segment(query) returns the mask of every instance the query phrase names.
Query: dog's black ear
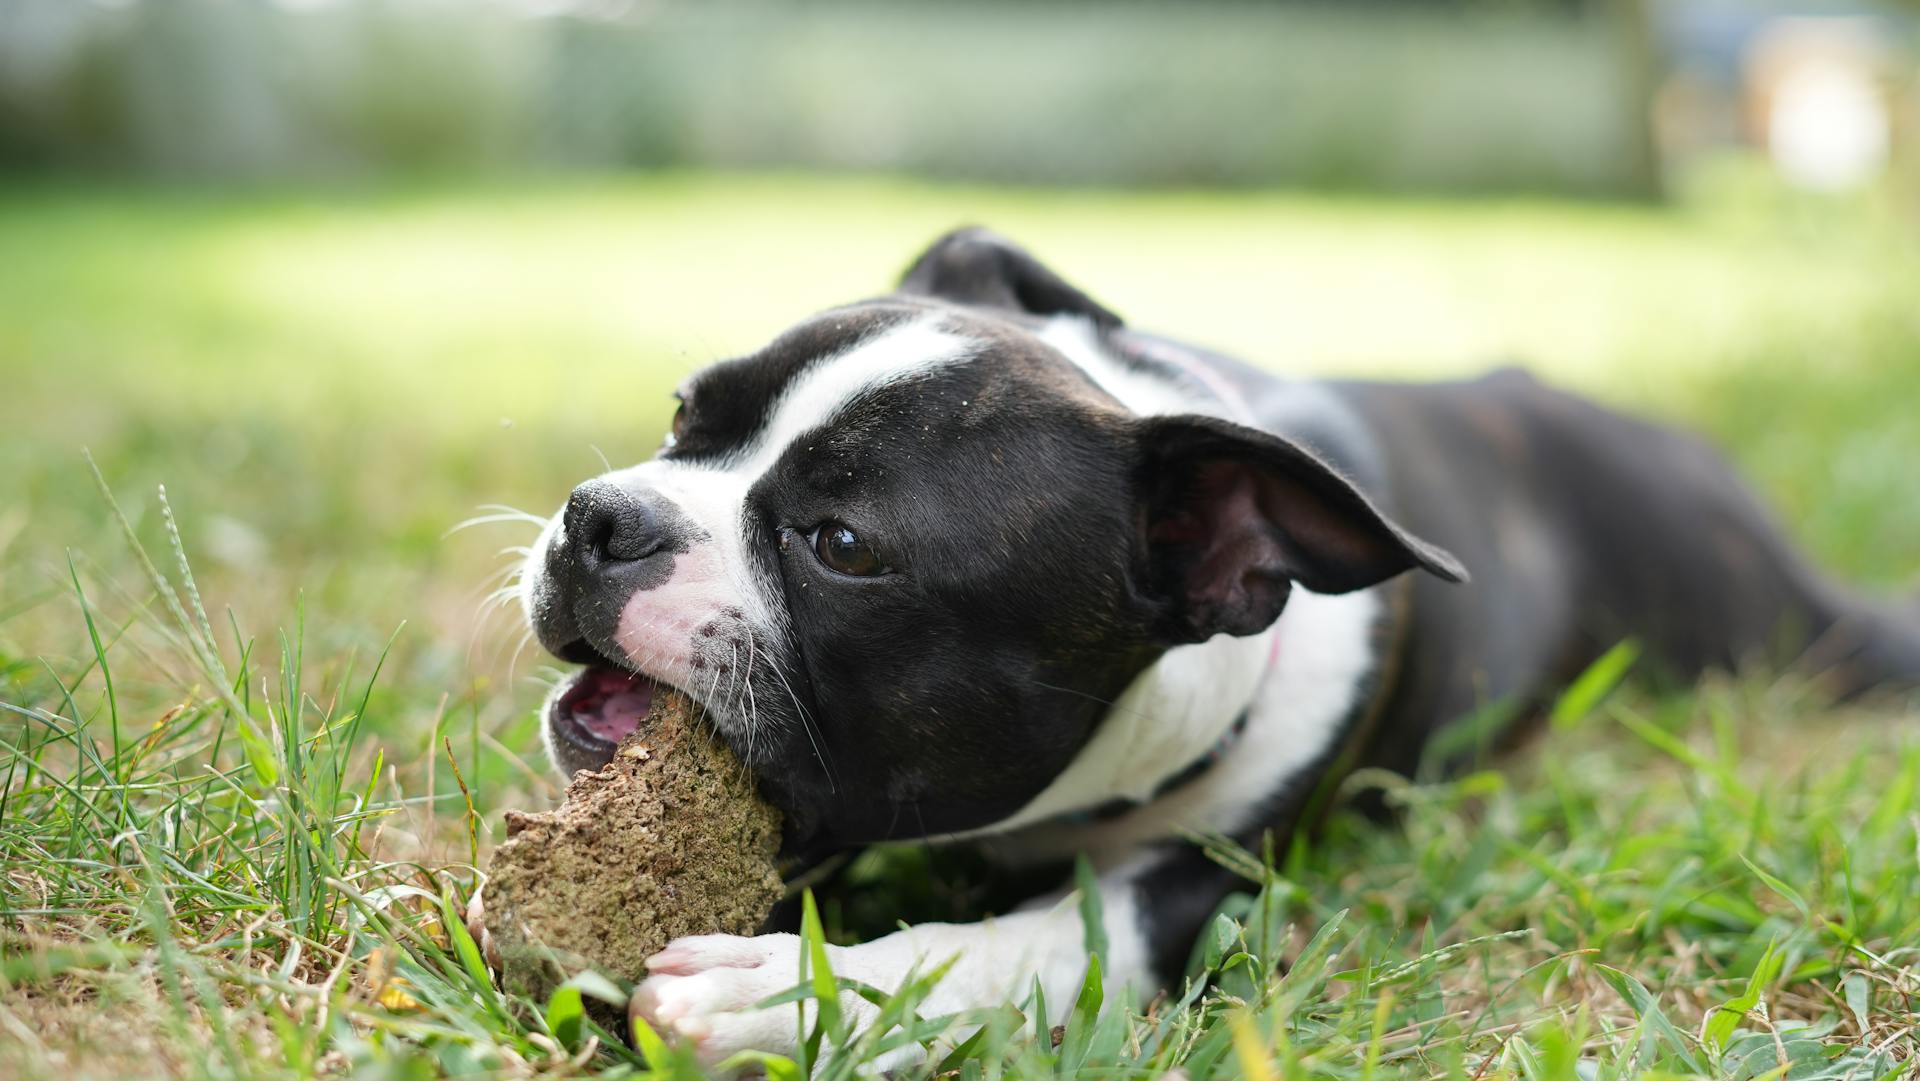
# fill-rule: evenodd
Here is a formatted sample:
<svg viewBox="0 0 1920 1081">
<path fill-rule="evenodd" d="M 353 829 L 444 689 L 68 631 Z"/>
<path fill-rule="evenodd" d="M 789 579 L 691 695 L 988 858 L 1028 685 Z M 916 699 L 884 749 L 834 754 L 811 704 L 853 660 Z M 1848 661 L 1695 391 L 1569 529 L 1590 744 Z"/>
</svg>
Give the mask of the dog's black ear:
<svg viewBox="0 0 1920 1081">
<path fill-rule="evenodd" d="M 1163 606 L 1157 634 L 1173 643 L 1201 642 L 1216 634 L 1249 635 L 1265 629 L 1280 615 L 1295 581 L 1316 593 L 1337 594 L 1368 587 L 1416 566 L 1452 582 L 1466 581 L 1467 573 L 1451 554 L 1407 532 L 1388 518 L 1334 468 L 1303 447 L 1273 435 L 1210 417 L 1175 416 L 1143 419 L 1137 432 L 1139 521 L 1147 593 Z"/>
<path fill-rule="evenodd" d="M 981 227 L 966 227 L 952 231 L 938 239 L 904 272 L 898 291 L 935 297 L 963 304 L 1008 309 L 1038 315 L 1075 314 L 1090 318 L 1102 331 L 1122 325 L 1118 316 L 1054 273 L 1020 246 Z"/>
</svg>

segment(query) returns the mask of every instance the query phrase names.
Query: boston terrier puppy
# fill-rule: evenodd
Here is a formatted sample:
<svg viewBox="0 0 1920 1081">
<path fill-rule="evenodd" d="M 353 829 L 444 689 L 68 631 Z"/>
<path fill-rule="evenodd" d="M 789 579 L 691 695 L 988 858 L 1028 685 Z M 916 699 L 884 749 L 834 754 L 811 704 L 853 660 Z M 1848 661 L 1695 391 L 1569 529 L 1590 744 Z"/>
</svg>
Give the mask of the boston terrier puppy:
<svg viewBox="0 0 1920 1081">
<path fill-rule="evenodd" d="M 1089 859 L 1106 921 L 1108 983 L 1148 990 L 1180 978 L 1196 937 L 1238 879 L 1185 840 L 1223 834 L 1252 848 L 1295 827 L 1312 792 L 1358 767 L 1411 773 L 1441 726 L 1494 702 L 1525 718 L 1612 645 L 1633 637 L 1654 670 L 1679 679 L 1752 660 L 1798 662 L 1845 694 L 1920 681 L 1920 612 L 1865 602 L 1811 570 L 1721 460 L 1698 440 L 1600 409 L 1512 370 L 1469 381 L 1421 386 L 1283 379 L 1196 347 L 1139 332 L 1004 238 L 970 228 L 943 237 L 913 263 L 895 292 L 809 318 L 755 353 L 711 365 L 685 381 L 665 444 L 652 459 L 581 483 L 535 544 L 523 577 L 524 608 L 542 647 L 582 669 L 547 704 L 547 745 L 563 773 L 603 766 L 662 684 L 693 696 L 786 816 L 786 848 L 797 857 L 898 839 L 987 839 L 1004 859 Z M 930 1016 L 1018 999 L 1038 980 L 1049 1002 L 1067 1008 L 1087 967 L 1079 911 L 1065 890 L 976 924 L 923 924 L 830 953 L 835 972 L 883 989 L 951 960 L 924 1011 Z M 712 1062 L 738 1051 L 793 1052 L 792 1011 L 752 1007 L 797 982 L 795 935 L 682 938 L 651 959 L 632 1009 Z M 875 1008 L 849 995 L 842 1008 L 869 1019 Z"/>
</svg>

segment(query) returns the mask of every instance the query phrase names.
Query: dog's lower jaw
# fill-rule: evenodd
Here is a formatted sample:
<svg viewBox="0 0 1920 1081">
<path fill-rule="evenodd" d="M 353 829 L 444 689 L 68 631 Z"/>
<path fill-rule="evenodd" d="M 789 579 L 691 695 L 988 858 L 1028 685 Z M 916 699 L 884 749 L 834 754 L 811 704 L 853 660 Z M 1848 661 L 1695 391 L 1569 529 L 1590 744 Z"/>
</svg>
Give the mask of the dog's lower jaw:
<svg viewBox="0 0 1920 1081">
<path fill-rule="evenodd" d="M 927 1018 L 1023 1001 L 1037 981 L 1049 1005 L 1049 1025 L 1061 1022 L 1075 1001 L 1089 964 L 1078 895 L 1070 892 L 1045 898 L 1002 917 L 966 924 L 919 924 L 862 945 L 827 948 L 833 973 L 891 993 L 944 965 L 949 966 L 917 1008 Z M 712 1066 L 743 1050 L 793 1056 L 799 1034 L 814 1021 L 812 1004 L 756 1009 L 756 1004 L 801 982 L 802 941 L 791 933 L 748 937 L 709 934 L 677 940 L 648 962 L 649 974 L 634 993 L 629 1012 L 664 1036 L 691 1042 L 701 1060 Z M 1149 954 L 1130 872 L 1101 877 L 1097 885 L 1108 945 L 1101 974 L 1110 1001 L 1129 986 L 1142 988 L 1151 978 Z M 839 1008 L 860 1030 L 872 1024 L 879 1008 L 850 991 L 841 995 Z M 926 1051 L 916 1045 L 898 1050 L 876 1065 L 890 1069 L 918 1060 Z M 946 1033 L 942 1042 L 958 1043 L 971 1028 Z M 799 1025 L 791 1009 L 803 1009 Z"/>
</svg>

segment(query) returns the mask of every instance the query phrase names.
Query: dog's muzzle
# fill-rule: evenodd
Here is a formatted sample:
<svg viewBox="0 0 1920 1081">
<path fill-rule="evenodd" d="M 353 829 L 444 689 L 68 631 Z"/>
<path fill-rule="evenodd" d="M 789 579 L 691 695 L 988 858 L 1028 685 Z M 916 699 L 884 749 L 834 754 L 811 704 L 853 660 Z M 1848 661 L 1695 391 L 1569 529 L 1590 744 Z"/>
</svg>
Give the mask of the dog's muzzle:
<svg viewBox="0 0 1920 1081">
<path fill-rule="evenodd" d="M 622 612 L 635 594 L 658 585 L 670 576 L 676 552 L 669 508 L 649 493 L 637 494 L 601 479 L 576 487 L 561 516 L 561 527 L 548 542 L 529 604 L 532 625 L 539 643 L 558 658 L 586 666 L 561 686 L 549 702 L 547 721 L 551 743 L 564 769 L 597 768 L 611 759 L 621 738 L 635 729 L 646 715 L 658 684 L 635 670 L 617 636 Z"/>
</svg>

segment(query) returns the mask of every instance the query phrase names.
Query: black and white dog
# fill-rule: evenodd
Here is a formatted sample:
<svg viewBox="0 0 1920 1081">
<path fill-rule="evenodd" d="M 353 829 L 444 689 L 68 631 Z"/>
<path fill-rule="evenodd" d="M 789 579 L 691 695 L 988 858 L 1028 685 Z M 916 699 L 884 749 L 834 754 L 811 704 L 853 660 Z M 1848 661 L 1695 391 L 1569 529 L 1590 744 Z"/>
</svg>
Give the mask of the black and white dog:
<svg viewBox="0 0 1920 1081">
<path fill-rule="evenodd" d="M 984 839 L 1009 860 L 1087 856 L 1095 865 L 1110 938 L 1108 980 L 1147 988 L 1178 978 L 1196 936 L 1236 879 L 1180 839 L 1215 832 L 1249 843 L 1293 828 L 1309 793 L 1338 771 L 1367 765 L 1410 773 L 1437 728 L 1493 701 L 1537 706 L 1616 641 L 1636 637 L 1654 664 L 1679 678 L 1792 647 L 1842 693 L 1920 680 L 1920 614 L 1865 603 L 1823 579 L 1798 558 L 1728 469 L 1699 441 L 1603 411 L 1510 371 L 1471 382 L 1421 386 L 1284 381 L 1215 354 L 1135 331 L 1014 245 L 979 230 L 945 236 L 911 266 L 897 292 L 813 317 L 752 355 L 711 365 L 684 384 L 667 443 L 653 459 L 582 483 L 545 530 L 524 573 L 524 605 L 542 646 L 585 669 L 549 702 L 547 742 L 563 772 L 602 766 L 662 683 L 695 697 L 787 817 L 787 848 L 801 855 L 904 838 Z M 836 972 L 888 989 L 916 969 L 957 958 L 926 1009 L 935 1014 L 1017 998 L 1038 978 L 1051 1003 L 1068 1004 L 1085 969 L 1079 911 L 1061 893 L 977 924 L 923 924 L 832 954 Z M 714 1060 L 741 1049 L 793 1051 L 791 1013 L 750 1008 L 796 981 L 796 938 L 775 934 L 683 938 L 650 960 L 633 1008 Z"/>
</svg>

